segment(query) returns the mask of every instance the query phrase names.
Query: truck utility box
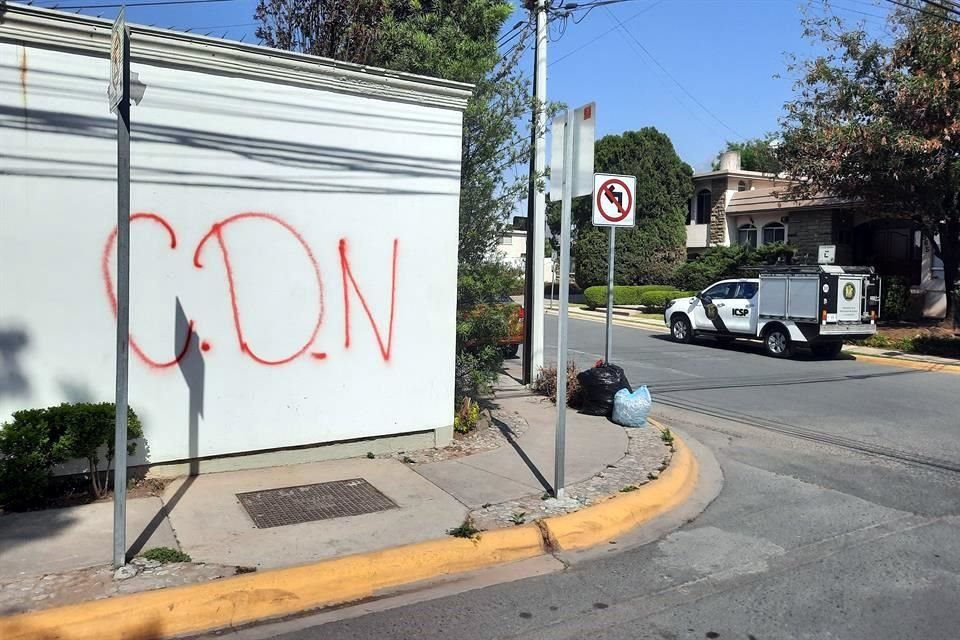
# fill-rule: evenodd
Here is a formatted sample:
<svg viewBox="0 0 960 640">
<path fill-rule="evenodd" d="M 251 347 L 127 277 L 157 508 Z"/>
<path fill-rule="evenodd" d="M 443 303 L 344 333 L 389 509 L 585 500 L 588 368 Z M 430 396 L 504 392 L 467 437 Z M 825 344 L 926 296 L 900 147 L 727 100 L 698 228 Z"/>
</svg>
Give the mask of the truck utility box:
<svg viewBox="0 0 960 640">
<path fill-rule="evenodd" d="M 760 320 L 791 320 L 798 323 L 819 322 L 819 335 L 832 335 L 875 333 L 880 301 L 880 281 L 871 267 L 846 267 L 830 265 L 815 265 L 811 266 L 787 266 L 770 268 L 760 271 L 759 278 L 758 304 Z"/>
</svg>

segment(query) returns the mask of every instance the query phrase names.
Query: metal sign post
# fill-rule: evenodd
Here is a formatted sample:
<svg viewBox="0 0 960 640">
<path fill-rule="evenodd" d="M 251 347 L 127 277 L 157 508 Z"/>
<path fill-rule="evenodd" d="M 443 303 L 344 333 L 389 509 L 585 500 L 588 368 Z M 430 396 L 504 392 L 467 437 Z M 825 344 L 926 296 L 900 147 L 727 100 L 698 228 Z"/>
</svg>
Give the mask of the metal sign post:
<svg viewBox="0 0 960 640">
<path fill-rule="evenodd" d="M 559 499 L 564 497 L 565 438 L 567 389 L 566 388 L 568 311 L 569 289 L 570 244 L 572 208 L 573 157 L 574 137 L 573 133 L 574 117 L 573 111 L 567 111 L 564 125 L 562 183 L 562 207 L 560 253 L 560 265 L 557 372 L 557 423 L 555 437 L 555 463 L 554 496 Z"/>
<path fill-rule="evenodd" d="M 609 227 L 609 234 L 608 268 L 607 289 L 606 324 L 606 334 L 604 358 L 604 363 L 609 363 L 612 349 L 612 310 L 614 299 L 614 275 L 615 249 L 616 227 Z"/>
<path fill-rule="evenodd" d="M 595 174 L 594 179 L 593 215 L 592 220 L 594 226 L 609 227 L 609 237 L 605 347 L 604 362 L 609 363 L 611 359 L 612 347 L 612 326 L 614 295 L 615 251 L 616 227 L 635 227 L 635 207 L 636 177 L 601 174 Z"/>
<path fill-rule="evenodd" d="M 113 559 L 114 569 L 126 564 L 126 519 L 127 447 L 129 312 L 130 197 L 130 93 L 129 34 L 125 22 L 125 11 L 122 7 L 113 26 L 111 53 L 111 83 L 108 90 L 111 111 L 115 111 L 117 116 L 117 285 L 116 370 L 114 488 Z"/>
<path fill-rule="evenodd" d="M 559 276 L 558 348 L 557 361 L 557 421 L 555 439 L 555 463 L 554 496 L 559 499 L 564 497 L 565 437 L 567 398 L 566 379 L 571 230 L 572 220 L 572 197 L 591 194 L 589 179 L 593 169 L 596 111 L 595 103 L 589 103 L 553 121 L 553 145 L 551 155 L 551 193 L 554 197 L 559 189 L 562 206 Z"/>
</svg>

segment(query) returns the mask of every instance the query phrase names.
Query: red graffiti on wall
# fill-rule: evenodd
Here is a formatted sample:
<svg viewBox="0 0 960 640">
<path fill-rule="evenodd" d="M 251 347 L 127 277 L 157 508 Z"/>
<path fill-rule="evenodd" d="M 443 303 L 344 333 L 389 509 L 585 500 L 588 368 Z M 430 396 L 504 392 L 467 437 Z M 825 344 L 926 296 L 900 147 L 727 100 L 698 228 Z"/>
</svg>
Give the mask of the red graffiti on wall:
<svg viewBox="0 0 960 640">
<path fill-rule="evenodd" d="M 387 341 L 385 346 L 380 332 L 365 298 L 362 293 L 350 269 L 347 254 L 347 239 L 340 239 L 339 248 L 343 287 L 345 340 L 345 348 L 350 348 L 350 299 L 348 287 L 348 278 L 370 322 L 384 361 L 389 361 L 392 349 L 395 309 L 398 245 L 398 240 L 394 239 L 393 246 L 391 290 L 391 294 Z"/>
<path fill-rule="evenodd" d="M 196 268 L 204 268 L 199 258 L 204 246 L 211 237 L 215 237 L 220 248 L 224 264 L 230 297 L 234 324 L 237 338 L 241 351 L 247 354 L 258 363 L 266 365 L 281 365 L 292 361 L 305 353 L 316 338 L 323 320 L 323 287 L 319 267 L 311 249 L 304 239 L 292 225 L 272 214 L 248 212 L 229 217 L 212 225 L 211 229 L 200 241 L 195 250 L 193 261 Z M 238 294 L 229 251 L 223 233 L 226 227 L 239 221 L 253 219 L 270 221 L 279 225 L 290 233 L 304 250 L 309 261 L 316 281 L 319 306 L 316 321 L 308 338 L 298 350 L 284 358 L 268 359 L 255 353 L 244 335 L 238 299 Z"/>
<path fill-rule="evenodd" d="M 118 304 L 110 269 L 110 260 L 116 241 L 118 232 L 116 226 L 108 236 L 102 253 L 101 264 L 101 271 L 108 298 L 114 317 L 117 318 Z M 147 355 L 138 344 L 131 331 L 129 337 L 130 348 L 144 363 L 153 368 L 167 368 L 175 365 L 183 359 L 189 348 L 193 333 L 194 321 L 190 319 L 183 346 L 173 359 L 168 361 L 161 361 L 155 360 Z M 151 213 L 136 213 L 130 216 L 131 223 L 137 220 L 150 220 L 162 226 L 166 231 L 169 237 L 171 250 L 176 249 L 177 243 L 176 235 L 171 225 L 159 215 Z"/>
<path fill-rule="evenodd" d="M 193 266 L 198 269 L 206 268 L 200 257 L 209 239 L 216 239 L 223 262 L 235 333 L 240 351 L 259 364 L 274 366 L 286 364 L 308 353 L 312 359 L 319 361 L 327 359 L 328 353 L 321 351 L 310 351 L 323 323 L 324 311 L 324 289 L 319 266 L 312 249 L 296 228 L 278 216 L 268 213 L 246 212 L 227 217 L 214 223 L 198 243 L 193 254 Z M 238 291 L 237 278 L 225 233 L 229 226 L 244 220 L 267 221 L 280 227 L 290 234 L 302 249 L 309 263 L 311 276 L 315 280 L 318 306 L 317 316 L 305 341 L 293 352 L 282 357 L 268 358 L 254 351 L 246 337 Z M 348 244 L 346 239 L 341 239 L 338 244 L 343 290 L 344 312 L 344 347 L 349 348 L 351 344 L 350 291 L 351 286 L 370 323 L 382 357 L 385 362 L 390 361 L 393 346 L 397 280 L 398 240 L 394 238 L 390 287 L 390 308 L 385 341 L 368 303 L 351 269 L 347 254 Z M 108 236 L 102 254 L 101 269 L 109 303 L 115 318 L 117 313 L 117 299 L 110 269 L 110 264 L 117 236 L 115 227 Z M 174 359 L 165 362 L 155 360 L 146 355 L 136 342 L 131 331 L 130 346 L 136 356 L 150 367 L 160 369 L 170 367 L 181 361 L 188 352 L 193 334 L 194 322 L 191 318 L 184 344 Z M 130 220 L 149 220 L 163 227 L 169 236 L 171 251 L 177 248 L 177 238 L 173 228 L 162 216 L 152 213 L 135 213 Z M 204 339 L 199 346 L 202 351 L 209 352 L 212 344 Z"/>
</svg>

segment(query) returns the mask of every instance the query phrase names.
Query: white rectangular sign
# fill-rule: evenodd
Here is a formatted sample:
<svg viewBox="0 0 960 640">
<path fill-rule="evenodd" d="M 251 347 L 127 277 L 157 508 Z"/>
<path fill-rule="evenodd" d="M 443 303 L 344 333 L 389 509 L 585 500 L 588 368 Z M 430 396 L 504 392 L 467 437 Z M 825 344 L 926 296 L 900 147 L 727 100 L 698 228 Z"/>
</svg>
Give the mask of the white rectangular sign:
<svg viewBox="0 0 960 640">
<path fill-rule="evenodd" d="M 615 227 L 635 227 L 635 212 L 636 176 L 601 174 L 595 174 L 594 178 L 593 199 L 593 212 L 592 221 L 594 226 Z"/>
<path fill-rule="evenodd" d="M 833 264 L 835 261 L 836 249 L 836 245 L 820 245 L 818 248 L 818 264 Z"/>
<path fill-rule="evenodd" d="M 122 7 L 113 25 L 111 41 L 111 66 L 110 83 L 108 87 L 108 98 L 111 112 L 115 111 L 120 102 L 124 99 L 123 92 L 123 79 L 126 63 L 124 42 L 126 35 L 125 8 Z"/>
<path fill-rule="evenodd" d="M 574 110 L 574 138 L 573 185 L 571 197 L 577 197 L 591 194 L 593 187 L 594 157 L 594 148 L 596 125 L 596 103 L 590 103 Z M 553 121 L 550 166 L 550 197 L 552 201 L 560 201 L 563 166 L 563 157 L 565 130 L 565 115 L 561 115 Z"/>
</svg>

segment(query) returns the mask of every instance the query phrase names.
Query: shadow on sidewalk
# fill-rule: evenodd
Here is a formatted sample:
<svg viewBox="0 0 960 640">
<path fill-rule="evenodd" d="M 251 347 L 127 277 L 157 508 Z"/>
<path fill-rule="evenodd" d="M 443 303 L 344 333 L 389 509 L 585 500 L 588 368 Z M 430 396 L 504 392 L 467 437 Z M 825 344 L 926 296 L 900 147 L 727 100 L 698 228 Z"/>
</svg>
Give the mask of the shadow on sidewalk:
<svg viewBox="0 0 960 640">
<path fill-rule="evenodd" d="M 526 453 L 517 441 L 515 433 L 508 424 L 492 416 L 493 423 L 498 429 L 510 445 L 539 482 L 546 492 L 553 493 L 553 488 L 535 464 Z"/>
</svg>

